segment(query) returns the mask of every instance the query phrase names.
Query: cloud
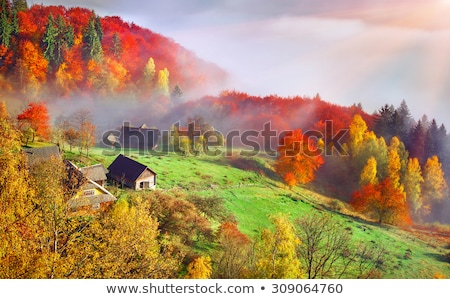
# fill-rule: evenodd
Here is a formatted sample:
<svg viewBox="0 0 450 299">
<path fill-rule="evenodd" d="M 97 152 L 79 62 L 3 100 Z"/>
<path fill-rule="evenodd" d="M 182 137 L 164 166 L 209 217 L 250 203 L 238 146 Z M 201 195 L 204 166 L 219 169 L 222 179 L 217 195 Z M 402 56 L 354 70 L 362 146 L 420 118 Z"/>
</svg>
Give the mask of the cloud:
<svg viewBox="0 0 450 299">
<path fill-rule="evenodd" d="M 363 0 L 283 0 L 275 1 L 253 0 L 212 0 L 208 1 L 200 0 L 173 0 L 163 1 L 157 0 L 144 1 L 132 0 L 128 1 L 118 0 L 105 1 L 99 0 L 90 1 L 74 0 L 43 0 L 42 4 L 51 5 L 81 6 L 92 8 L 102 15 L 120 15 L 127 19 L 144 25 L 151 24 L 157 27 L 173 28 L 188 25 L 205 26 L 269 19 L 281 17 L 317 17 L 357 19 L 367 22 L 413 27 L 437 28 L 450 28 L 449 18 L 447 18 L 450 6 L 442 0 L 379 0 L 375 1 Z"/>
</svg>

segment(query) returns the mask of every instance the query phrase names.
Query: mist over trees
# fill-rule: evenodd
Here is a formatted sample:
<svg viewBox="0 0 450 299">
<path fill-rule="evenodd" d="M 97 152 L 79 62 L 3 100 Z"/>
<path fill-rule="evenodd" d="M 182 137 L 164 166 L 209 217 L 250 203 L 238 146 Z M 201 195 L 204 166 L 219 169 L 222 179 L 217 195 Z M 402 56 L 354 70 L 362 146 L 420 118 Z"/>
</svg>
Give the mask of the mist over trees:
<svg viewBox="0 0 450 299">
<path fill-rule="evenodd" d="M 0 40 L 0 73 L 2 87 L 10 97 L 36 100 L 47 97 L 71 97 L 96 93 L 106 96 L 113 96 L 121 92 L 134 93 L 138 99 L 147 99 L 154 94 L 168 97 L 176 86 L 188 94 L 197 93 L 202 89 L 208 91 L 208 87 L 226 79 L 226 74 L 217 67 L 202 60 L 170 39 L 146 29 L 140 27 L 133 23 L 127 23 L 118 17 L 100 17 L 93 11 L 86 8 L 73 7 L 33 5 L 29 8 L 25 1 L 14 1 L 2 0 L 0 9 L 1 13 Z"/>
</svg>

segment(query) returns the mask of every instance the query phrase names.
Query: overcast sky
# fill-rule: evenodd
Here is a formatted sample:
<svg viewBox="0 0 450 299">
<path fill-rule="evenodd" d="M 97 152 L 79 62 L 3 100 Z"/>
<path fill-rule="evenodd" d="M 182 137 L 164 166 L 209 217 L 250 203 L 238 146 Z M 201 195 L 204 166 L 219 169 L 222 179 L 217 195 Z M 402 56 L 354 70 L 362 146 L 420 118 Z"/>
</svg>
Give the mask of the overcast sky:
<svg viewBox="0 0 450 299">
<path fill-rule="evenodd" d="M 450 16 L 450 0 L 227 0 L 121 0 L 99 1 L 63 0 L 41 0 L 36 4 L 89 7 L 101 16 L 117 15 L 126 21 L 135 23 L 171 38 L 204 59 L 215 63 L 230 73 L 233 80 L 221 87 L 234 89 L 256 95 L 277 94 L 283 96 L 305 95 L 312 96 L 319 93 L 324 100 L 343 105 L 361 103 L 366 111 L 370 113 L 387 103 L 397 106 L 404 98 L 416 119 L 425 114 L 450 128 L 450 120 L 447 120 L 450 109 Z"/>
</svg>

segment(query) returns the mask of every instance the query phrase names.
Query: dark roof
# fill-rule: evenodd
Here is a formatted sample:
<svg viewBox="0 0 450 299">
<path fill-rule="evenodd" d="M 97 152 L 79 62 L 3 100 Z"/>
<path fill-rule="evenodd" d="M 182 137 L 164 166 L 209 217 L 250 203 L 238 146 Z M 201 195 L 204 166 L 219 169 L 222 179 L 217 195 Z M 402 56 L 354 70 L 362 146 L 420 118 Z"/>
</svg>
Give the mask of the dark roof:
<svg viewBox="0 0 450 299">
<path fill-rule="evenodd" d="M 59 147 L 55 145 L 56 146 L 52 146 L 37 148 L 24 148 L 23 151 L 27 156 L 28 160 L 28 165 L 31 166 L 35 165 L 37 163 L 47 161 L 53 156 L 58 159 L 62 159 L 61 156 L 60 152 Z"/>
<path fill-rule="evenodd" d="M 143 124 L 139 127 L 134 127 L 129 124 L 131 123 L 125 123 L 120 129 L 120 135 L 113 138 L 112 136 L 108 136 L 108 140 L 113 144 L 116 142 L 119 142 L 123 148 L 131 148 L 149 150 L 154 149 L 158 142 L 160 136 L 160 132 L 158 129 L 154 129 L 148 128 L 146 124 Z"/>
<path fill-rule="evenodd" d="M 146 166 L 132 159 L 120 154 L 112 163 L 108 168 L 110 174 L 114 175 L 123 176 L 129 180 L 134 181 L 147 169 L 156 175 L 156 173 Z"/>
<path fill-rule="evenodd" d="M 107 179 L 105 174 L 109 171 L 101 164 L 91 165 L 93 166 L 84 167 L 79 169 L 83 174 L 85 176 L 90 179 L 94 181 L 102 181 Z"/>
</svg>

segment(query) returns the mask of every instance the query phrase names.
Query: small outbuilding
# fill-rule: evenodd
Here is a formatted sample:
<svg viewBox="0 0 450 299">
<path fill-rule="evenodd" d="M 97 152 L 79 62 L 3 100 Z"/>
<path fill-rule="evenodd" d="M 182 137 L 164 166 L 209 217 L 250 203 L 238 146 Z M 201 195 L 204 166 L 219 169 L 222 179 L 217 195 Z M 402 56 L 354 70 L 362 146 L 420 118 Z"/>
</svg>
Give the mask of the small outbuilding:
<svg viewBox="0 0 450 299">
<path fill-rule="evenodd" d="M 83 175 L 96 183 L 101 186 L 104 187 L 106 186 L 107 176 L 108 170 L 101 164 L 97 164 L 95 165 L 79 168 L 79 170 Z"/>
<path fill-rule="evenodd" d="M 156 189 L 157 178 L 157 174 L 147 166 L 136 161 L 121 154 L 111 163 L 111 164 L 108 168 L 108 178 L 111 183 L 116 185 L 120 187 L 127 187 L 136 190 Z"/>
</svg>

